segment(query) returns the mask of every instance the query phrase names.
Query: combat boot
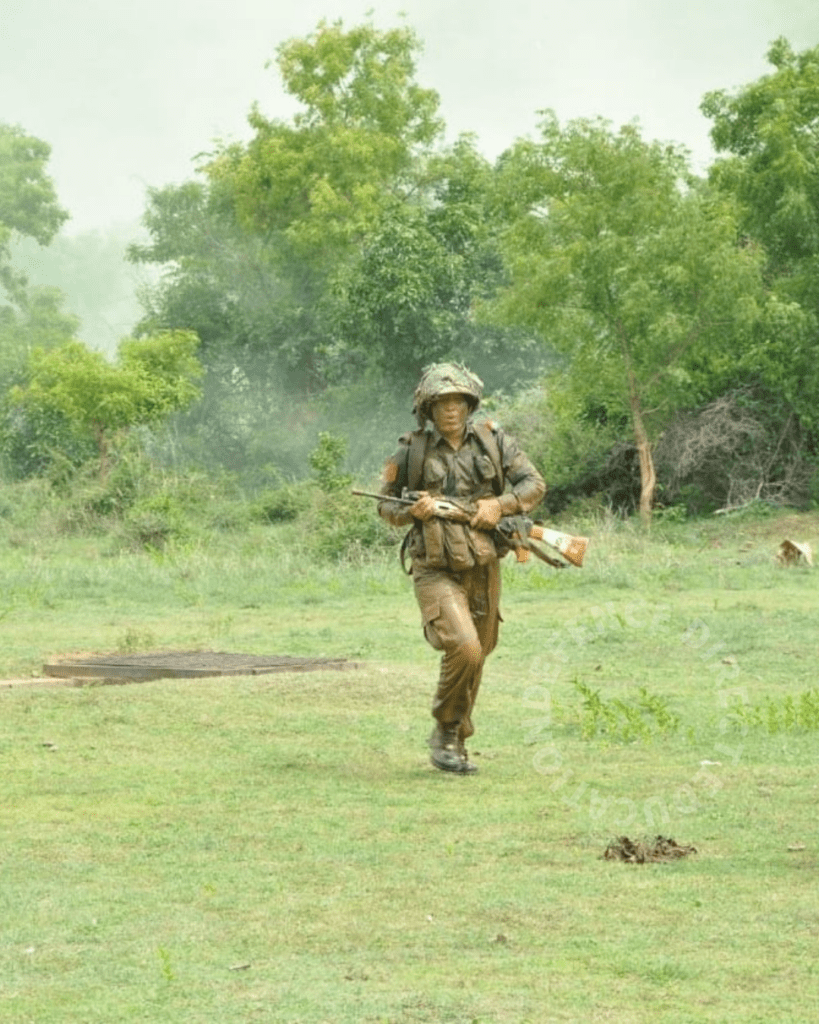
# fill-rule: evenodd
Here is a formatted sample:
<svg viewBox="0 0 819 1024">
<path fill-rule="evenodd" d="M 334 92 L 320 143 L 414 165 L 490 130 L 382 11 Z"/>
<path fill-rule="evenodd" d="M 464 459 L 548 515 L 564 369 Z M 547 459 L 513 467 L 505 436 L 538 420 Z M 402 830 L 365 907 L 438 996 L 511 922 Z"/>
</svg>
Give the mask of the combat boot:
<svg viewBox="0 0 819 1024">
<path fill-rule="evenodd" d="M 477 771 L 477 766 L 469 762 L 464 745 L 459 736 L 459 724 L 455 723 L 444 726 L 439 724 L 433 731 L 429 740 L 429 745 L 431 749 L 431 761 L 434 766 L 444 771 L 463 774 L 473 773 Z"/>
</svg>

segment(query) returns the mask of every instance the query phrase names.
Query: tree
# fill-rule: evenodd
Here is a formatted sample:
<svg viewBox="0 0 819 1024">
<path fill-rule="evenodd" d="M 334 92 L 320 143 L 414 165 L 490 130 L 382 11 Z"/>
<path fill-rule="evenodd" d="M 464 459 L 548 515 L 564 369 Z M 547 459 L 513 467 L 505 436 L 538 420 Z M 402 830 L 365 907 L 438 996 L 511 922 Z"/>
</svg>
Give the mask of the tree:
<svg viewBox="0 0 819 1024">
<path fill-rule="evenodd" d="M 562 128 L 553 114 L 545 114 L 539 142 L 519 142 L 501 158 L 498 175 L 498 214 L 507 225 L 502 245 L 511 282 L 492 306 L 494 318 L 534 329 L 566 356 L 564 373 L 581 414 L 603 422 L 628 423 L 639 455 L 641 488 L 639 506 L 644 521 L 649 522 L 656 486 L 652 449 L 663 423 L 679 407 L 704 401 L 757 321 L 761 299 L 760 256 L 751 248 L 738 246 L 735 215 L 730 202 L 705 190 L 689 174 L 684 153 L 673 146 L 644 141 L 633 124 L 614 131 L 606 121 L 577 120 Z"/>
<path fill-rule="evenodd" d="M 776 275 L 792 277 L 790 294 L 800 299 L 810 295 L 812 307 L 819 308 L 819 285 L 816 274 L 819 249 L 819 46 L 796 54 L 784 37 L 773 42 L 766 56 L 774 72 L 732 93 L 722 90 L 707 93 L 701 105 L 702 112 L 714 122 L 710 134 L 716 151 L 732 155 L 719 158 L 710 169 L 711 181 L 725 191 L 736 196 L 741 206 L 743 231 L 765 247 Z"/>
<path fill-rule="evenodd" d="M 712 184 L 738 202 L 740 228 L 748 247 L 760 249 L 765 262 L 770 297 L 754 341 L 738 368 L 748 384 L 763 390 L 765 403 L 779 405 L 783 422 L 795 413 L 816 444 L 819 436 L 819 373 L 816 356 L 819 333 L 819 46 L 797 54 L 783 37 L 773 43 L 766 54 L 773 72 L 731 93 L 721 90 L 707 94 L 700 108 L 713 122 L 711 138 L 720 157 L 709 170 Z"/>
<path fill-rule="evenodd" d="M 386 207 L 343 273 L 336 276 L 337 319 L 333 328 L 341 342 L 343 365 L 349 366 L 351 358 L 360 372 L 375 372 L 378 377 L 405 390 L 426 363 L 454 358 L 474 363 L 492 359 L 496 378 L 500 363 L 509 362 L 504 346 L 508 332 L 489 331 L 472 316 L 475 302 L 493 292 L 501 273 L 500 257 L 488 225 L 487 206 L 492 180 L 491 166 L 476 152 L 472 138 L 462 137 L 453 148 L 426 162 L 424 181 L 411 202 L 396 202 Z"/>
<path fill-rule="evenodd" d="M 228 183 L 235 200 L 239 222 L 269 236 L 279 234 L 278 243 L 286 253 L 326 266 L 378 221 L 385 199 L 397 194 L 405 196 L 414 189 L 417 156 L 427 151 L 442 134 L 443 124 L 437 115 L 438 95 L 414 82 L 415 55 L 421 46 L 417 37 L 408 27 L 381 31 L 369 23 L 345 31 L 341 20 L 332 24 L 322 21 L 313 35 L 278 46 L 276 62 L 286 91 L 304 106 L 291 123 L 266 119 L 256 105 L 248 118 L 256 134 L 247 147 L 226 146 L 205 169 L 211 180 Z"/>
<path fill-rule="evenodd" d="M 27 356 L 34 344 L 53 345 L 69 339 L 76 327 L 76 319 L 61 311 L 62 299 L 54 289 L 35 289 L 28 287 L 27 278 L 13 263 L 11 247 L 14 238 L 28 238 L 43 246 L 48 244 L 68 215 L 58 204 L 53 184 L 45 170 L 51 149 L 45 142 L 26 134 L 21 127 L 0 123 L 0 299 L 5 297 L 5 302 L 0 302 L 0 390 L 5 391 L 17 379 Z"/>
<path fill-rule="evenodd" d="M 34 239 L 42 245 L 48 244 L 69 214 L 58 205 L 53 183 L 44 170 L 50 155 L 50 148 L 47 143 L 26 134 L 21 127 L 0 123 L 0 282 L 13 299 L 26 282 L 24 276 L 14 273 L 9 262 L 9 246 L 13 233 Z"/>
<path fill-rule="evenodd" d="M 346 31 L 341 24 L 321 23 L 313 35 L 281 44 L 275 61 L 286 89 L 302 106 L 291 122 L 267 119 L 256 106 L 248 118 L 255 134 L 248 144 L 222 144 L 198 167 L 203 181 L 151 192 L 145 223 L 152 237 L 151 245 L 131 247 L 132 259 L 165 265 L 163 285 L 151 296 L 145 329 L 187 327 L 200 332 L 206 364 L 255 379 L 260 363 L 290 391 L 314 394 L 325 387 L 339 344 L 331 338 L 337 317 L 334 286 L 371 232 L 380 228 L 386 210 L 412 200 L 422 162 L 441 132 L 436 95 L 413 81 L 418 38 L 409 29 L 378 30 L 370 23 Z"/>
<path fill-rule="evenodd" d="M 55 288 L 30 287 L 18 295 L 18 306 L 0 305 L 0 389 L 4 391 L 23 378 L 27 357 L 36 348 L 49 349 L 64 343 L 74 337 L 78 326 L 77 318 L 63 310 L 64 295 Z"/>
<path fill-rule="evenodd" d="M 63 422 L 72 436 L 93 436 L 97 447 L 101 477 L 107 473 L 111 440 L 117 432 L 142 425 L 148 426 L 160 423 L 175 411 L 188 407 L 200 394 L 196 381 L 202 372 L 195 355 L 199 340 L 190 332 L 177 331 L 140 339 L 125 339 L 120 343 L 117 364 L 111 364 L 101 353 L 91 351 L 75 340 L 52 350 L 35 349 L 30 358 L 26 385 L 11 389 L 11 407 L 25 418 L 44 423 Z"/>
</svg>

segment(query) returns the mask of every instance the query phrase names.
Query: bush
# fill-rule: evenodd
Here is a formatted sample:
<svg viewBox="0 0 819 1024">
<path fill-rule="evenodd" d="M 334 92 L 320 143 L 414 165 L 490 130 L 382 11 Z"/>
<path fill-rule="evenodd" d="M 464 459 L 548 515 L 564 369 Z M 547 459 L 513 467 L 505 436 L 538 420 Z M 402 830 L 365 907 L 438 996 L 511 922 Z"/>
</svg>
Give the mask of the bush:
<svg viewBox="0 0 819 1024">
<path fill-rule="evenodd" d="M 318 448 L 310 455 L 310 463 L 318 478 L 307 513 L 299 519 L 304 528 L 306 548 L 317 558 L 336 560 L 395 543 L 395 535 L 388 526 L 378 515 L 373 503 L 365 502 L 351 494 L 352 477 L 341 472 L 341 465 L 347 453 L 347 440 L 327 433 L 320 433 Z"/>
<path fill-rule="evenodd" d="M 685 505 L 691 515 L 701 514 L 723 508 L 735 508 L 759 500 L 777 505 L 807 506 L 811 499 L 811 482 L 817 471 L 813 440 L 794 414 L 773 397 L 743 389 L 720 397 L 703 408 L 680 414 L 666 429 L 655 450 L 655 464 L 663 485 L 663 497 L 670 503 Z"/>
<path fill-rule="evenodd" d="M 597 505 L 630 511 L 637 507 L 640 483 L 636 449 L 633 444 L 616 440 L 622 430 L 609 423 L 601 423 L 599 416 L 583 410 L 562 390 L 559 381 L 549 388 L 535 388 L 521 394 L 511 401 L 498 405 L 496 415 L 504 429 L 515 437 L 543 475 L 548 489 L 542 505 L 553 515 L 562 512 L 574 501 L 591 498 Z"/>
<path fill-rule="evenodd" d="M 155 550 L 162 550 L 170 540 L 183 540 L 190 532 L 186 519 L 184 505 L 173 494 L 165 492 L 152 495 L 136 503 L 124 518 L 123 527 L 124 536 L 129 546 Z"/>
<path fill-rule="evenodd" d="M 307 514 L 300 519 L 304 532 L 306 549 L 317 558 L 337 561 L 376 549 L 388 547 L 396 543 L 396 534 L 377 514 L 374 502 L 364 502 L 343 491 L 328 494 L 318 491 L 314 494 L 312 504 Z"/>
<path fill-rule="evenodd" d="M 253 521 L 272 524 L 295 521 L 310 507 L 315 489 L 315 484 L 311 482 L 302 482 L 293 484 L 285 484 L 275 489 L 263 491 L 252 500 L 250 507 L 250 516 Z"/>
</svg>

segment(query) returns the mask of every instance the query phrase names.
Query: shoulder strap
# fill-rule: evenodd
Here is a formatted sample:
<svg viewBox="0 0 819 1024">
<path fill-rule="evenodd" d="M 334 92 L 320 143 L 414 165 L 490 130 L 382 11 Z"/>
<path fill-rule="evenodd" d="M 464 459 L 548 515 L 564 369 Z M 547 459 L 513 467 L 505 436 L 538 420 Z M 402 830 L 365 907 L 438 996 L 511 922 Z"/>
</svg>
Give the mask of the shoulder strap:
<svg viewBox="0 0 819 1024">
<path fill-rule="evenodd" d="M 410 441 L 407 468 L 407 489 L 411 491 L 420 490 L 423 479 L 423 466 L 430 434 L 425 429 L 412 432 Z"/>
<path fill-rule="evenodd" d="M 504 478 L 501 454 L 493 428 L 495 426 L 491 420 L 484 423 L 473 423 L 474 430 L 486 454 L 490 459 L 495 470 L 495 475 L 493 479 L 493 487 L 497 495 L 501 494 L 504 488 Z"/>
</svg>

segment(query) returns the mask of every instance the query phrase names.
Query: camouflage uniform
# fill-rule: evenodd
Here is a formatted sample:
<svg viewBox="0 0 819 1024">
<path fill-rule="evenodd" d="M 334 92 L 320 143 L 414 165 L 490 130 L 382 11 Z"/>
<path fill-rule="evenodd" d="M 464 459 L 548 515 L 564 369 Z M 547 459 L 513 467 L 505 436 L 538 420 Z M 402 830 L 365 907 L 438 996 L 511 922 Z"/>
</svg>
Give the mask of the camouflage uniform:
<svg viewBox="0 0 819 1024">
<path fill-rule="evenodd" d="M 422 523 L 409 516 L 406 506 L 386 500 L 379 504 L 379 513 L 395 526 L 413 525 L 406 542 L 425 636 L 432 647 L 443 652 L 439 680 L 431 711 L 437 724 L 430 739 L 434 763 L 448 770 L 466 772 L 476 770 L 467 757 L 463 741 L 474 733 L 472 714 L 481 680 L 484 662 L 497 644 L 501 585 L 499 554 L 490 532 L 438 517 Z M 482 382 L 463 367 L 444 364 L 429 368 L 415 394 L 415 410 L 421 430 L 400 437 L 398 450 L 386 465 L 380 493 L 399 497 L 404 488 L 424 490 L 433 496 L 445 496 L 471 502 L 484 498 L 498 498 L 503 516 L 527 512 L 539 503 L 545 492 L 545 482 L 515 441 L 492 422 L 480 423 L 467 419 L 463 443 L 457 452 L 428 419 L 434 400 L 444 394 L 461 393 L 468 399 L 473 415 L 480 402 Z M 456 742 L 458 757 L 445 767 L 434 754 L 448 742 Z M 413 472 L 421 479 L 410 480 L 413 445 L 424 453 Z"/>
</svg>

